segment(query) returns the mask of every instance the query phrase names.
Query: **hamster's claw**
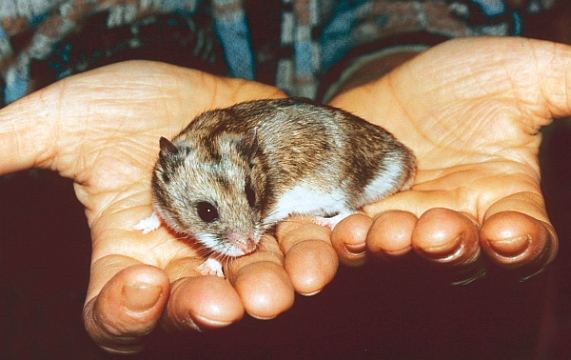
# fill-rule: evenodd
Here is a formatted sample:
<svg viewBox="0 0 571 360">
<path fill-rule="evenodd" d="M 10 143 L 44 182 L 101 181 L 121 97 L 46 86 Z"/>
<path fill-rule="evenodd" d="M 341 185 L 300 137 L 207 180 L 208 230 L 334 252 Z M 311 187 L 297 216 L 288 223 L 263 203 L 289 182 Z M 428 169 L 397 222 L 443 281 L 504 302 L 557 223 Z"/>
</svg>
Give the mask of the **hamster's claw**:
<svg viewBox="0 0 571 360">
<path fill-rule="evenodd" d="M 336 225 L 345 218 L 352 214 L 351 212 L 342 212 L 332 217 L 327 217 L 315 216 L 313 220 L 314 223 L 321 226 L 327 227 L 331 230 L 333 230 Z"/>
<path fill-rule="evenodd" d="M 134 227 L 135 230 L 138 230 L 145 234 L 149 233 L 159 228 L 161 224 L 161 222 L 159 217 L 154 211 L 150 216 L 138 222 Z"/>
<path fill-rule="evenodd" d="M 222 264 L 217 260 L 213 258 L 208 258 L 198 267 L 198 271 L 203 275 L 208 275 L 215 276 L 223 278 L 225 277 L 223 271 Z"/>
</svg>

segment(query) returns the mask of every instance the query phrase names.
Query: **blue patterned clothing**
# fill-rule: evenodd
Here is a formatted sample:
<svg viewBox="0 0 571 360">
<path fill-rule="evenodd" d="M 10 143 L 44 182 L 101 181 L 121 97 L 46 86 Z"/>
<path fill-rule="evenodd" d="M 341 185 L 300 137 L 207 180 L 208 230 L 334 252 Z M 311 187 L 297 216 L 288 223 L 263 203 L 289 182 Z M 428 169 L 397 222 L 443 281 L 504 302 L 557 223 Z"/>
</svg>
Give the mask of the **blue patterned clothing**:
<svg viewBox="0 0 571 360">
<path fill-rule="evenodd" d="M 1 104 L 9 103 L 32 91 L 71 74 L 118 61 L 132 59 L 158 60 L 196 68 L 216 74 L 256 80 L 277 86 L 291 95 L 311 97 L 324 93 L 324 76 L 340 73 L 339 64 L 351 64 L 356 59 L 371 53 L 385 54 L 401 47 L 422 49 L 450 38 L 483 35 L 525 35 L 526 21 L 552 8 L 557 0 L 456 0 L 412 1 L 380 0 L 242 0 L 1 0 L 0 5 L 0 71 L 2 83 Z"/>
</svg>

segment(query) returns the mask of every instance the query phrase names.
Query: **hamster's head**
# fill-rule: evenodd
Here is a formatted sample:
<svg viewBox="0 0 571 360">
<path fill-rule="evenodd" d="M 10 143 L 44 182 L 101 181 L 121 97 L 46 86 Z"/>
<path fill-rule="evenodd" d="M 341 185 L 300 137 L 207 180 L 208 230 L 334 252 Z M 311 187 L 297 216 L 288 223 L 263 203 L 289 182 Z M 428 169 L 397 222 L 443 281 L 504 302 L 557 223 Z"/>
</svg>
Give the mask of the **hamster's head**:
<svg viewBox="0 0 571 360">
<path fill-rule="evenodd" d="M 157 213 L 172 230 L 180 234 L 192 237 L 207 249 L 219 255 L 232 257 L 244 255 L 255 251 L 263 232 L 258 194 L 260 190 L 256 185 L 249 156 L 243 155 L 244 140 L 238 136 L 205 141 L 201 140 L 191 141 L 187 139 L 183 141 L 176 138 L 173 142 L 161 137 L 159 159 L 154 168 L 152 181 L 153 195 L 153 205 Z"/>
</svg>

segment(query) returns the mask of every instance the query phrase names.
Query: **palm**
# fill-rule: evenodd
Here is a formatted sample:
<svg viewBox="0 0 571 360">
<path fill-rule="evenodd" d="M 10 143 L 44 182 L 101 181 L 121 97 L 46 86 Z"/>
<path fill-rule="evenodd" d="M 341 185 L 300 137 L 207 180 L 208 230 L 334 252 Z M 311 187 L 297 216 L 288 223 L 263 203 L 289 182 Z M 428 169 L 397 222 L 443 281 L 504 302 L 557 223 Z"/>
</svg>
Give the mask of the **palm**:
<svg viewBox="0 0 571 360">
<path fill-rule="evenodd" d="M 83 82 L 71 81 L 61 96 L 73 105 L 63 107 L 62 111 L 65 124 L 60 125 L 65 132 L 62 137 L 69 139 L 69 144 L 58 157 L 66 160 L 56 164 L 60 172 L 77 180 L 76 193 L 87 210 L 87 217 L 92 229 L 95 260 L 110 255 L 126 255 L 145 263 L 163 267 L 176 257 L 194 256 L 192 249 L 161 230 L 147 237 L 132 231 L 133 224 L 149 214 L 150 194 L 150 171 L 158 152 L 158 137 L 163 136 L 172 136 L 196 115 L 208 107 L 226 106 L 241 99 L 219 97 L 209 88 L 216 87 L 215 78 L 190 79 L 187 73 L 175 68 L 159 66 L 155 64 L 140 64 L 135 66 L 131 63 L 97 73 L 91 73 L 89 81 Z M 136 74 L 138 69 L 143 70 L 149 80 L 148 86 L 140 86 L 146 81 Z M 77 100 L 69 94 L 80 94 L 85 101 Z M 152 81 L 152 77 L 161 77 L 161 82 Z M 79 128 L 71 124 L 83 124 L 86 128 Z M 128 67 L 130 72 L 123 71 Z"/>
<path fill-rule="evenodd" d="M 195 326 L 224 326 L 240 318 L 245 310 L 254 316 L 272 317 L 288 308 L 293 303 L 293 289 L 281 264 L 281 253 L 269 243 L 258 255 L 236 261 L 230 275 L 233 284 L 211 277 L 197 277 L 196 267 L 201 261 L 193 249 L 163 229 L 147 235 L 134 230 L 133 225 L 150 214 L 150 174 L 158 153 L 159 136 L 173 137 L 196 115 L 209 108 L 224 107 L 244 100 L 284 96 L 275 88 L 251 82 L 219 78 L 195 71 L 151 62 L 130 62 L 107 67 L 61 81 L 5 108 L 0 114 L 0 136 L 1 150 L 0 173 L 36 166 L 47 167 L 73 179 L 77 197 L 85 207 L 93 244 L 91 275 L 86 302 L 85 318 L 88 331 L 100 345 L 114 351 L 136 351 L 143 335 L 147 334 L 164 311 L 166 325 L 183 328 Z M 257 275 L 259 282 L 252 284 L 253 275 Z"/>
<path fill-rule="evenodd" d="M 413 188 L 367 208 L 371 215 L 393 209 L 405 210 L 421 217 L 428 209 L 445 208 L 463 215 L 483 228 L 480 236 L 486 239 L 496 238 L 500 244 L 492 251 L 482 242 L 489 255 L 502 263 L 519 265 L 529 263 L 547 248 L 549 255 L 541 259 L 542 265 L 555 255 L 555 241 L 545 246 L 544 232 L 552 232 L 544 207 L 539 186 L 539 169 L 537 157 L 540 137 L 537 132 L 564 105 L 563 88 L 552 86 L 547 75 L 558 76 L 546 63 L 551 57 L 545 57 L 545 52 L 557 50 L 551 45 L 512 39 L 466 39 L 441 45 L 416 58 L 379 80 L 341 94 L 333 103 L 390 129 L 405 143 L 413 148 L 418 158 L 419 170 Z M 451 238 L 412 230 L 412 245 L 430 253 L 432 244 L 436 253 Z M 438 233 L 437 225 L 428 220 L 421 223 L 426 228 Z M 522 214 L 532 216 L 528 224 L 521 223 Z M 485 223 L 491 216 L 502 213 L 491 222 Z M 363 102 L 378 104 L 378 106 L 363 106 Z M 543 91 L 550 91 L 549 98 L 544 97 Z M 527 243 L 528 235 L 533 239 L 531 246 Z M 458 231 L 472 231 L 461 226 Z M 535 224 L 533 218 L 544 222 Z"/>
<path fill-rule="evenodd" d="M 60 149 L 56 166 L 61 173 L 76 179 L 76 193 L 87 210 L 87 216 L 93 235 L 93 261 L 111 261 L 105 257 L 126 256 L 143 263 L 165 268 L 174 260 L 190 257 L 197 257 L 192 248 L 180 241 L 164 230 L 145 236 L 133 230 L 133 224 L 149 214 L 151 169 L 157 156 L 159 136 L 174 136 L 195 116 L 208 108 L 229 106 L 234 103 L 258 97 L 271 97 L 280 94 L 272 88 L 245 82 L 224 82 L 214 77 L 201 76 L 196 79 L 197 73 L 151 63 L 131 63 L 89 74 L 88 81 L 70 81 L 61 85 L 63 91 L 58 95 L 65 99 L 65 105 L 60 108 L 62 138 L 69 139 L 67 144 Z"/>
</svg>

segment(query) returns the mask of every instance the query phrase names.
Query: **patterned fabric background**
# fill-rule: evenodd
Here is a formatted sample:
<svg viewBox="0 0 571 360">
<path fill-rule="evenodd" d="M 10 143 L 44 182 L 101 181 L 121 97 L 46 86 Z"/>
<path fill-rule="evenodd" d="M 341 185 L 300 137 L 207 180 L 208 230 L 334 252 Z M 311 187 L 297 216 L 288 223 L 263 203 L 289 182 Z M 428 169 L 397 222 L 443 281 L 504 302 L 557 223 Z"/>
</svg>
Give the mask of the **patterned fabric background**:
<svg viewBox="0 0 571 360">
<path fill-rule="evenodd" d="M 0 4 L 0 71 L 3 82 L 2 103 L 9 103 L 30 92 L 65 76 L 116 61 L 138 58 L 160 60 L 201 69 L 215 73 L 256 80 L 276 85 L 290 94 L 311 97 L 315 95 L 321 75 L 355 48 L 405 33 L 421 32 L 449 37 L 484 35 L 521 35 L 525 19 L 552 7 L 555 0 L 384 1 L 378 0 L 274 0 L 262 1 L 218 0 L 2 0 Z"/>
</svg>

